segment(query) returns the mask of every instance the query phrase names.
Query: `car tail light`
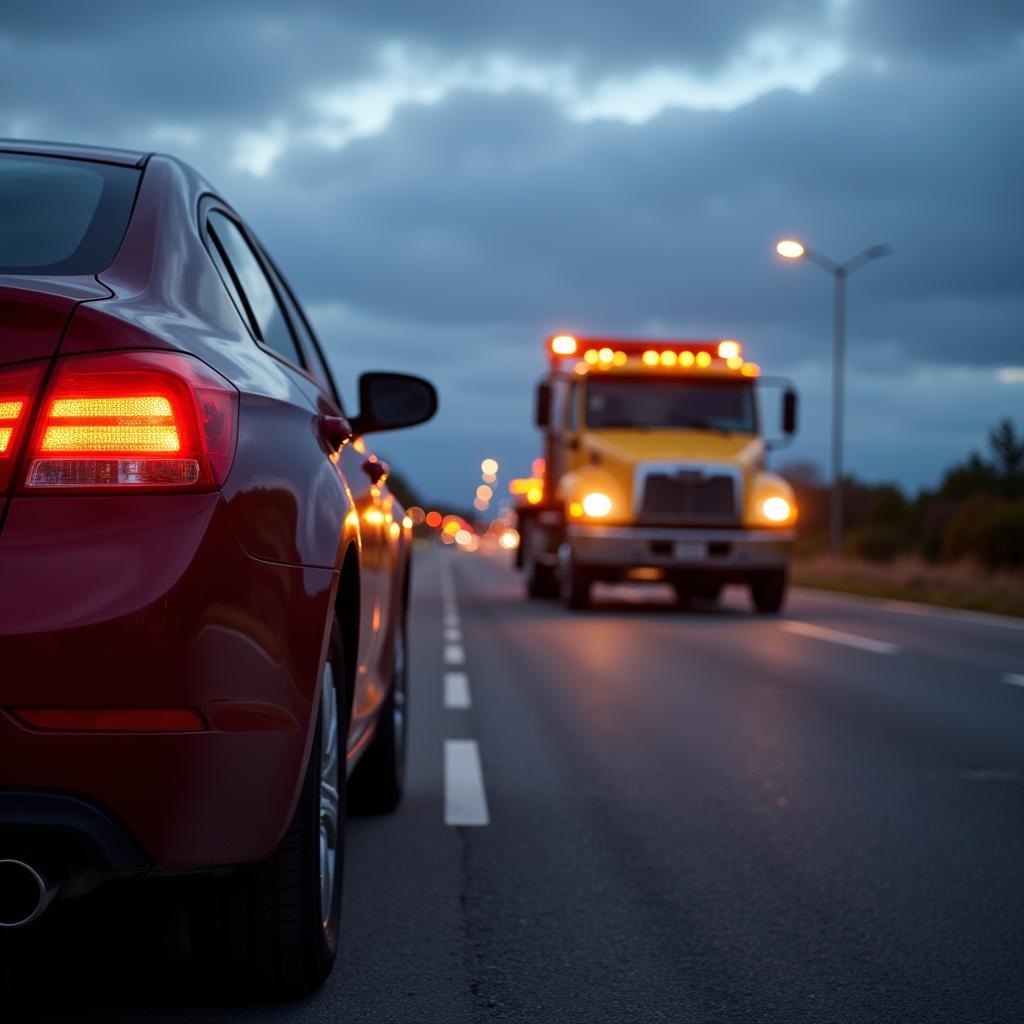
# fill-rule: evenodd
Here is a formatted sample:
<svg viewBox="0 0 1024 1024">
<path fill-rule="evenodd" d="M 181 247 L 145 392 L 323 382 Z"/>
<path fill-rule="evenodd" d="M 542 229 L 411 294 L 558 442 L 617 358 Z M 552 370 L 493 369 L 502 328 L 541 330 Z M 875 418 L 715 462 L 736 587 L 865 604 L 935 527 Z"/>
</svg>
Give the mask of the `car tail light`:
<svg viewBox="0 0 1024 1024">
<path fill-rule="evenodd" d="M 197 359 L 177 353 L 138 352 L 62 359 L 42 405 L 31 447 L 25 486 L 32 491 L 126 488 L 207 490 L 224 482 L 234 454 L 237 412 L 237 391 L 225 380 Z"/>
<path fill-rule="evenodd" d="M 34 396 L 41 376 L 42 368 L 38 364 L 34 366 L 0 370 L 0 492 L 5 491 L 9 483 L 21 439 L 27 425 Z"/>
</svg>

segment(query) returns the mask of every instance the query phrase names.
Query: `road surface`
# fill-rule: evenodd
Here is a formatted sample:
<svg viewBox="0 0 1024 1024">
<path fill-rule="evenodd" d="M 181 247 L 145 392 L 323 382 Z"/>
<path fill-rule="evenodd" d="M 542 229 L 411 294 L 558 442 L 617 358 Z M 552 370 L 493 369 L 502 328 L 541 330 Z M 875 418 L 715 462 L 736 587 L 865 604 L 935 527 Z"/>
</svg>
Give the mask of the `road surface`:
<svg viewBox="0 0 1024 1024">
<path fill-rule="evenodd" d="M 412 617 L 413 703 L 409 794 L 399 814 L 349 822 L 343 962 L 321 994 L 299 1005 L 210 1004 L 191 989 L 172 901 L 153 907 L 151 898 L 126 899 L 71 937 L 27 1019 L 153 1022 L 779 1021 L 1017 1022 L 1024 1017 L 1024 623 L 806 592 L 794 593 L 784 616 L 754 616 L 738 589 L 718 607 L 676 608 L 666 588 L 601 587 L 592 611 L 572 614 L 553 603 L 527 603 L 504 555 L 431 550 L 419 552 Z M 150 916 L 167 914 L 159 943 L 142 940 Z"/>
</svg>

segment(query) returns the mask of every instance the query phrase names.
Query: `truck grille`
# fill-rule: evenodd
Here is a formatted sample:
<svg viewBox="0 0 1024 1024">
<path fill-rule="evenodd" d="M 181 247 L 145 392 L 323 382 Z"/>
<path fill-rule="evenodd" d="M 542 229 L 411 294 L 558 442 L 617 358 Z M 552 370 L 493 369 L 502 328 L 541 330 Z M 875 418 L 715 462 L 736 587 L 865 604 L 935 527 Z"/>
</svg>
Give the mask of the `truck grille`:
<svg viewBox="0 0 1024 1024">
<path fill-rule="evenodd" d="M 640 520 L 645 525 L 685 525 L 689 524 L 732 525 L 737 521 L 734 478 L 727 474 L 706 474 L 698 470 L 690 471 L 684 470 L 671 475 L 666 473 L 652 474 L 646 477 L 641 501 Z"/>
</svg>

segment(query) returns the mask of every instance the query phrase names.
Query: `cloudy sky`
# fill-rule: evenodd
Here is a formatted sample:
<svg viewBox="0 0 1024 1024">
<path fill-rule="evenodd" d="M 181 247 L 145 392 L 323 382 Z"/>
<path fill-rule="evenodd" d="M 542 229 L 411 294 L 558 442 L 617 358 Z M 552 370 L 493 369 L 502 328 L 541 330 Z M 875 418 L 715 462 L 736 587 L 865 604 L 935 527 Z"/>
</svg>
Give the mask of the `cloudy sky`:
<svg viewBox="0 0 1024 1024">
<path fill-rule="evenodd" d="M 1024 420 L 1024 8 L 1020 0 L 561 0 L 353 0 L 345 2 L 6 2 L 0 12 L 0 134 L 170 151 L 200 168 L 255 227 L 306 304 L 347 392 L 361 369 L 396 368 L 427 374 L 440 386 L 443 409 L 435 424 L 378 444 L 429 497 L 469 502 L 483 456 L 495 456 L 511 472 L 525 472 L 538 444 L 529 423 L 532 385 L 542 368 L 541 338 L 559 330 L 640 336 L 733 336 L 768 370 L 795 378 L 804 397 L 801 438 L 787 456 L 827 462 L 831 281 L 813 265 L 781 264 L 772 252 L 776 238 L 794 234 L 839 261 L 878 241 L 892 244 L 893 256 L 862 269 L 850 282 L 848 462 L 864 478 L 931 484 L 946 464 L 983 443 L 987 427 L 1002 415 Z"/>
</svg>

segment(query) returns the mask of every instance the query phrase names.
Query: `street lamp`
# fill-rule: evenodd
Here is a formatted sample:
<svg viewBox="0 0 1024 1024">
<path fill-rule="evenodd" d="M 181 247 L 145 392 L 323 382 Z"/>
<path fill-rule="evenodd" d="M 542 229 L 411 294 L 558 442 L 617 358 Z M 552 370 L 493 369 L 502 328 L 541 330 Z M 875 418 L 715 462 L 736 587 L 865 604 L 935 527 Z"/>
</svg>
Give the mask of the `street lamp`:
<svg viewBox="0 0 1024 1024">
<path fill-rule="evenodd" d="M 845 263 L 839 264 L 793 239 L 783 239 L 776 244 L 777 254 L 790 260 L 807 259 L 831 274 L 834 280 L 833 367 L 832 436 L 831 466 L 832 486 L 830 509 L 830 546 L 833 554 L 840 554 L 842 550 L 843 518 L 842 452 L 845 322 L 845 281 L 852 273 L 867 263 L 892 253 L 891 246 L 883 243 L 869 247 Z"/>
</svg>

